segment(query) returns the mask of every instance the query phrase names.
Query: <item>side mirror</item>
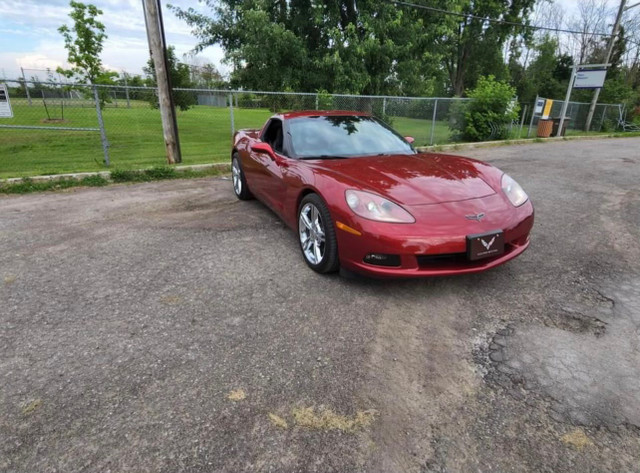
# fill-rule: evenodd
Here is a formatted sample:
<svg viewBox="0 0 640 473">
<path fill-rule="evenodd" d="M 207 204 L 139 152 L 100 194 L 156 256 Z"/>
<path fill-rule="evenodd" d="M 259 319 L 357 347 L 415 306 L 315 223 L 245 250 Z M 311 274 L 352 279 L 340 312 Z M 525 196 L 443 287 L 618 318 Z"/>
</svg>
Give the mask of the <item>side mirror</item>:
<svg viewBox="0 0 640 473">
<path fill-rule="evenodd" d="M 272 159 L 275 159 L 275 154 L 272 148 L 268 143 L 262 142 L 256 142 L 251 145 L 251 150 L 255 152 L 265 153 L 269 155 Z"/>
<path fill-rule="evenodd" d="M 409 144 L 413 144 L 415 140 L 414 138 L 410 136 L 406 136 L 405 138 L 404 136 L 405 142 L 406 140 Z"/>
</svg>

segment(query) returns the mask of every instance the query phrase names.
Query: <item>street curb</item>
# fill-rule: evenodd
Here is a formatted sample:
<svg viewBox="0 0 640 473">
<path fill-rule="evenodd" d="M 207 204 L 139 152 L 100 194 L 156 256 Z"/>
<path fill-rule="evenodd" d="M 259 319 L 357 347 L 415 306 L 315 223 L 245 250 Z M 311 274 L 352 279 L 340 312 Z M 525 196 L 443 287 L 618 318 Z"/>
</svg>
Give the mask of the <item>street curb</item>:
<svg viewBox="0 0 640 473">
<path fill-rule="evenodd" d="M 506 140 L 486 141 L 482 142 L 449 144 L 428 146 L 416 147 L 419 152 L 431 152 L 435 150 L 439 151 L 444 150 L 458 150 L 502 146 L 519 145 L 538 143 L 555 142 L 562 141 L 589 140 L 620 138 L 627 138 L 639 137 L 635 134 L 629 136 L 622 134 L 607 134 L 605 135 L 575 136 L 540 138 L 533 138 Z"/>
<path fill-rule="evenodd" d="M 88 172 L 61 174 L 32 176 L 24 178 L 22 177 L 0 179 L 0 183 L 8 184 L 21 182 L 25 179 L 35 182 L 62 180 L 70 179 L 75 180 L 80 180 L 87 177 L 95 176 L 99 176 L 109 180 L 110 178 L 111 171 L 100 171 L 96 172 Z M 213 168 L 229 169 L 230 164 L 224 163 L 211 163 L 209 164 L 187 165 L 180 165 L 173 168 L 177 173 L 191 170 L 203 170 Z M 143 171 L 150 168 L 135 169 L 134 171 Z"/>
</svg>

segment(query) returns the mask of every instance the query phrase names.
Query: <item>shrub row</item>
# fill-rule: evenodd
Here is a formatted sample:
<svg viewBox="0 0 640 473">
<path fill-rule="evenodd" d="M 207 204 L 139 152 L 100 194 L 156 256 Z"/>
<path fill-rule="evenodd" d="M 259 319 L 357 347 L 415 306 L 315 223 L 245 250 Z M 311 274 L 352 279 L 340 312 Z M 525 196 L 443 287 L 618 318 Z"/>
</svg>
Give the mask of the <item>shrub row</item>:
<svg viewBox="0 0 640 473">
<path fill-rule="evenodd" d="M 61 190 L 74 187 L 101 187 L 111 183 L 146 182 L 161 180 L 205 177 L 218 175 L 226 171 L 217 167 L 200 170 L 186 170 L 178 171 L 174 168 L 167 166 L 159 166 L 150 169 L 142 170 L 115 170 L 111 171 L 108 178 L 98 175 L 87 176 L 80 179 L 67 178 L 53 179 L 44 181 L 25 178 L 18 182 L 0 182 L 0 193 L 7 194 L 22 194 L 34 192 Z"/>
</svg>

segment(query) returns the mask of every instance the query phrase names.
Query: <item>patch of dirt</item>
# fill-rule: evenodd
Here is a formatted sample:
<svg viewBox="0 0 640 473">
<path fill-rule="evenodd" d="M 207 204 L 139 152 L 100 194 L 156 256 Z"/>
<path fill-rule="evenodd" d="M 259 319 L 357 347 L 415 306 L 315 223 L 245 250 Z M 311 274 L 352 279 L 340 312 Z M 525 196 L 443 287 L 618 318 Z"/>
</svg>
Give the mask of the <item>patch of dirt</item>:
<svg viewBox="0 0 640 473">
<path fill-rule="evenodd" d="M 344 432 L 351 433 L 367 427 L 373 422 L 377 414 L 376 410 L 369 410 L 357 411 L 354 416 L 349 416 L 338 414 L 327 408 L 320 408 L 316 411 L 313 407 L 300 407 L 292 409 L 292 414 L 295 424 L 301 427 L 310 429 L 327 431 L 332 430 L 338 430 Z"/>
<path fill-rule="evenodd" d="M 233 390 L 228 394 L 227 399 L 236 402 L 244 400 L 247 396 L 244 390 L 242 389 L 236 389 L 238 390 Z"/>
<path fill-rule="evenodd" d="M 594 445 L 593 441 L 585 434 L 584 430 L 577 428 L 566 434 L 561 437 L 561 440 L 566 444 L 570 445 L 580 451 L 586 447 Z"/>
<path fill-rule="evenodd" d="M 272 413 L 268 413 L 268 417 L 271 423 L 275 426 L 283 429 L 287 429 L 288 425 L 287 421 L 283 418 L 277 415 Z"/>
</svg>

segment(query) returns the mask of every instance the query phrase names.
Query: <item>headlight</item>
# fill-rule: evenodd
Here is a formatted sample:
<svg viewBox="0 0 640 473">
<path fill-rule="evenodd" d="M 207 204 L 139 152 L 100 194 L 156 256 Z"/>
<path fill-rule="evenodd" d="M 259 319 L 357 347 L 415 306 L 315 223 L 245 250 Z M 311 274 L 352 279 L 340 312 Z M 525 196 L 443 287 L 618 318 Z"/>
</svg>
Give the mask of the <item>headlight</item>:
<svg viewBox="0 0 640 473">
<path fill-rule="evenodd" d="M 403 223 L 415 223 L 414 217 L 400 206 L 378 195 L 363 191 L 347 190 L 345 194 L 346 201 L 349 207 L 359 216 L 372 220 L 384 222 Z"/>
<path fill-rule="evenodd" d="M 503 191 L 510 201 L 516 208 L 522 205 L 528 200 L 528 196 L 519 184 L 509 176 L 507 174 L 503 174 L 501 181 L 501 187 Z"/>
</svg>

